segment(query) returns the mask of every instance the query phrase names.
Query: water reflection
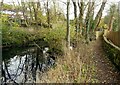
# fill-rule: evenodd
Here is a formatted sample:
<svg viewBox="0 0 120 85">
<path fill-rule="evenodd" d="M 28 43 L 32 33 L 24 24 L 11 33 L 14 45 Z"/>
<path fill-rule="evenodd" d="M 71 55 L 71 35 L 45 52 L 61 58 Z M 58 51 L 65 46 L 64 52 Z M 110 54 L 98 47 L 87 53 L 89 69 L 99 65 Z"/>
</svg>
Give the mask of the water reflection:
<svg viewBox="0 0 120 85">
<path fill-rule="evenodd" d="M 36 81 L 36 77 L 40 71 L 40 73 L 42 73 L 47 72 L 49 68 L 55 64 L 55 57 L 47 53 L 48 48 L 44 48 L 44 50 L 38 49 L 40 48 L 32 47 L 30 48 L 25 49 L 19 50 L 21 49 L 17 50 L 19 49 L 16 50 L 16 49 L 3 50 L 3 59 L 2 64 L 3 62 L 2 67 L 2 77 L 3 75 L 2 83 L 17 83 L 15 84 L 20 83 L 35 83 Z"/>
</svg>

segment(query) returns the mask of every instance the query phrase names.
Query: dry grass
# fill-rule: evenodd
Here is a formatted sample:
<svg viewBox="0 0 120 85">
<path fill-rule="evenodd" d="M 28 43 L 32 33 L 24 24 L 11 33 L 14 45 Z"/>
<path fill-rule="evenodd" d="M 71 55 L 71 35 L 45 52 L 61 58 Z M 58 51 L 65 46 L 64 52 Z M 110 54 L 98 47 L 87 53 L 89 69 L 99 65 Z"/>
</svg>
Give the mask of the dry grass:
<svg viewBox="0 0 120 85">
<path fill-rule="evenodd" d="M 83 44 L 79 44 L 79 46 L 77 46 L 77 48 L 71 51 L 70 52 L 71 53 L 66 53 L 65 55 L 60 57 L 56 63 L 57 63 L 57 66 L 55 68 L 51 68 L 48 72 L 43 74 L 42 76 L 41 73 L 38 80 L 37 78 L 37 84 L 38 82 L 41 83 L 85 83 L 92 82 L 96 82 L 98 81 L 94 78 L 95 72 L 95 68 L 90 58 L 91 58 L 92 55 L 91 52 L 89 52 L 86 50 L 90 48 L 87 48 L 87 45 Z M 66 49 L 65 47 L 65 52 L 68 52 Z"/>
</svg>

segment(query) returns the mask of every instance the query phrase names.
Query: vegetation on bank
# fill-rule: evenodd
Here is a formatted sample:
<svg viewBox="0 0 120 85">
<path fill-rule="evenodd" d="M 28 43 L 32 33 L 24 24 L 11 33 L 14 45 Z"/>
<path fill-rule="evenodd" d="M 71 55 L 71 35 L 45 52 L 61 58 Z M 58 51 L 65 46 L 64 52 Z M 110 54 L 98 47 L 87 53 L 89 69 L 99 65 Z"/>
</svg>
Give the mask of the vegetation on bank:
<svg viewBox="0 0 120 85">
<path fill-rule="evenodd" d="M 65 22 L 64 25 L 61 25 L 57 24 L 56 28 L 40 28 L 38 25 L 37 30 L 35 26 L 27 27 L 23 28 L 25 27 L 20 27 L 19 24 L 18 24 L 15 22 L 9 22 L 8 20 L 8 16 L 6 15 L 2 15 L 3 17 L 1 18 L 2 22 L 2 46 L 5 47 L 13 47 L 18 46 L 16 47 L 25 46 L 29 46 L 30 44 L 34 44 L 34 42 L 38 44 L 39 45 L 41 45 L 40 41 L 41 39 L 44 42 L 47 42 L 47 44 L 49 47 L 51 49 L 55 51 L 59 51 L 56 53 L 60 54 L 62 52 L 63 54 L 63 46 L 64 48 L 63 44 L 65 43 L 66 37 L 66 33 L 65 24 L 66 26 Z M 75 33 L 73 27 L 71 27 L 71 33 L 70 37 L 71 35 L 71 40 L 73 40 L 75 35 Z M 44 46 L 45 43 L 42 44 Z"/>
<path fill-rule="evenodd" d="M 13 22 L 12 23 L 8 21 L 8 16 L 7 15 L 3 15 L 1 19 L 2 23 L 2 29 L 1 27 L 2 33 L 2 43 L 3 47 L 6 46 L 20 46 L 27 43 L 27 42 L 32 41 L 34 40 L 34 36 L 29 36 L 35 33 L 30 31 L 29 31 L 25 29 L 19 27 L 17 23 Z"/>
<path fill-rule="evenodd" d="M 105 51 L 106 49 L 107 54 L 106 54 L 111 62 L 115 65 L 115 66 L 120 72 L 120 50 L 119 50 L 108 43 L 104 40 L 103 41 L 103 47 Z"/>
</svg>

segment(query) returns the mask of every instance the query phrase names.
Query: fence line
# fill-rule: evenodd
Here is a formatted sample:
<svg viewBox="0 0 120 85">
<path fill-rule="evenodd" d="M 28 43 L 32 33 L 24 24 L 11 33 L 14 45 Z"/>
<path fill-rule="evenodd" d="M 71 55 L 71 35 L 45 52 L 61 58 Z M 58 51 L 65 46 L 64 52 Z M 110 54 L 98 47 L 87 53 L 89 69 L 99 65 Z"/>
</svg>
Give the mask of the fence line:
<svg viewBox="0 0 120 85">
<path fill-rule="evenodd" d="M 105 35 L 104 36 L 111 42 L 115 45 L 119 47 L 120 47 L 120 31 L 114 32 L 115 31 L 110 31 L 106 30 L 104 33 Z"/>
</svg>

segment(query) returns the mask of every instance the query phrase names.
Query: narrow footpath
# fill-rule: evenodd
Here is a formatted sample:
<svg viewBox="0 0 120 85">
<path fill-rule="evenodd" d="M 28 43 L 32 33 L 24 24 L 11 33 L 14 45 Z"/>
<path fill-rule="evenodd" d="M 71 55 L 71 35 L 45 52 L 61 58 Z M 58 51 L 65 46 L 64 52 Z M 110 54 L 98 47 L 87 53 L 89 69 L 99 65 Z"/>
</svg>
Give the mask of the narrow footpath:
<svg viewBox="0 0 120 85">
<path fill-rule="evenodd" d="M 91 50 L 93 53 L 92 61 L 93 61 L 96 68 L 96 77 L 99 81 L 99 82 L 114 83 L 119 83 L 120 85 L 120 76 L 116 69 L 115 68 L 115 67 L 107 57 L 106 52 L 104 49 L 103 51 L 102 42 L 101 38 L 100 38 L 95 41 L 91 42 L 89 46 L 91 47 L 88 47 L 93 49 Z"/>
</svg>

